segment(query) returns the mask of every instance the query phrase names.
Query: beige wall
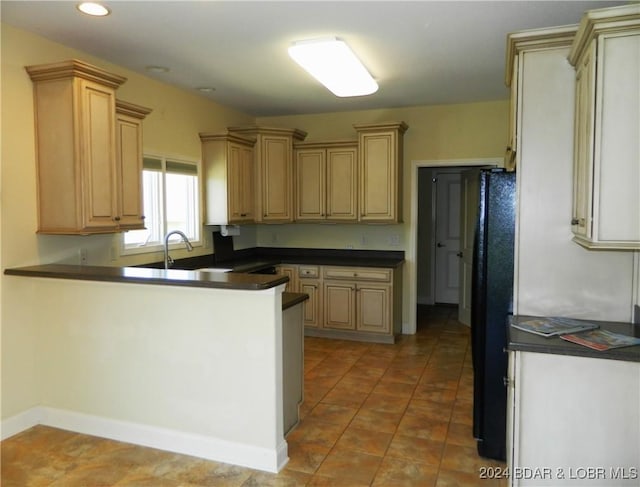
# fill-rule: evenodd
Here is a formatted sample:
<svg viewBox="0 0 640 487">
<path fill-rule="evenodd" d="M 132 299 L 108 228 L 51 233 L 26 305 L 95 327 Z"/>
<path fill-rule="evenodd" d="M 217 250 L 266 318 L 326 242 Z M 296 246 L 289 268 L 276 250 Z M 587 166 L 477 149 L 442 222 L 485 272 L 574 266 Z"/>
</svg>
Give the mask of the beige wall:
<svg viewBox="0 0 640 487">
<path fill-rule="evenodd" d="M 123 76 L 129 80 L 117 90 L 117 98 L 147 107 L 154 111 L 144 120 L 144 152 L 175 156 L 196 160 L 201 159 L 198 132 L 224 130 L 227 126 L 253 123 L 253 118 L 245 114 L 223 107 L 197 95 L 151 79 L 76 50 L 54 43 L 33 34 L 2 24 L 2 160 L 4 205 L 2 214 L 3 238 L 3 263 L 5 267 L 64 261 L 77 264 L 79 247 L 88 249 L 88 264 L 103 265 L 123 265 L 162 259 L 162 255 L 148 256 L 134 256 L 111 261 L 111 247 L 119 241 L 120 235 L 102 235 L 85 237 L 36 235 L 37 214 L 36 209 L 34 129 L 32 84 L 24 68 L 28 65 L 57 62 L 73 58 L 78 58 Z M 196 250 L 195 254 L 212 252 L 209 248 Z M 181 257 L 184 252 L 174 251 L 175 257 Z"/>
</svg>

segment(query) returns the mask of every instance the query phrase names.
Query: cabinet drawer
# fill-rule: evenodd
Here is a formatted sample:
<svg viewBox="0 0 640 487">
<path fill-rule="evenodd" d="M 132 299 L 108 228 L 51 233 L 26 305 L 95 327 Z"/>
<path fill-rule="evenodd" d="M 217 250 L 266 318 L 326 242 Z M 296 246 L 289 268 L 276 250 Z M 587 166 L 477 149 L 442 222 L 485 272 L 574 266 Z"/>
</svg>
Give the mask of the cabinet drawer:
<svg viewBox="0 0 640 487">
<path fill-rule="evenodd" d="M 362 268 L 338 267 L 324 267 L 323 277 L 329 279 L 343 279 L 387 282 L 391 282 L 392 269 Z"/>
<path fill-rule="evenodd" d="M 299 267 L 299 277 L 302 278 L 318 278 L 319 276 L 319 267 L 317 266 L 310 266 L 302 265 L 300 266 Z"/>
</svg>

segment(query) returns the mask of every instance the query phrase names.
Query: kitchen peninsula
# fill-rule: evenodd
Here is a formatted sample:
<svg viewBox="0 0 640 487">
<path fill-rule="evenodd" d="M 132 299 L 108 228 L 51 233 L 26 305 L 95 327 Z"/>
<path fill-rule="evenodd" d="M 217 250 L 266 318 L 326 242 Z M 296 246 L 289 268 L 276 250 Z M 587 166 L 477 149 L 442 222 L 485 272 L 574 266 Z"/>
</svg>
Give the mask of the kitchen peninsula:
<svg viewBox="0 0 640 487">
<path fill-rule="evenodd" d="M 38 400 L 31 408 L 3 422 L 3 427 L 19 431 L 34 425 L 42 424 L 273 472 L 280 470 L 288 460 L 285 433 L 297 420 L 297 404 L 293 401 L 295 418 L 287 420 L 283 397 L 287 387 L 283 341 L 290 323 L 283 316 L 283 303 L 298 309 L 300 318 L 303 295 L 282 295 L 288 278 L 275 275 L 222 274 L 195 271 L 51 265 L 6 269 L 15 295 L 34 305 L 24 307 L 22 319 L 39 323 L 34 354 L 38 377 Z M 302 341 L 302 323 L 298 317 L 299 340 Z"/>
</svg>

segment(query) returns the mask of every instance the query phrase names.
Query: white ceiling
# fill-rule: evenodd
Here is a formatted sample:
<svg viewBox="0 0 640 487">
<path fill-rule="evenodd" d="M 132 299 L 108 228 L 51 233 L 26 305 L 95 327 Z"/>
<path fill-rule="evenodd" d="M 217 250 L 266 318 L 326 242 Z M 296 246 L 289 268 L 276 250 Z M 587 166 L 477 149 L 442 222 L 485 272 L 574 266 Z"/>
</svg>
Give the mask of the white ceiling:
<svg viewBox="0 0 640 487">
<path fill-rule="evenodd" d="M 216 91 L 203 96 L 255 116 L 264 116 L 471 102 L 507 98 L 507 90 L 504 83 L 506 33 L 520 30 L 578 23 L 585 10 L 629 3 L 612 1 L 282 1 L 103 1 L 113 12 L 106 18 L 89 18 L 75 10 L 76 1 L 13 1 L 1 0 L 2 21 L 130 69 L 198 93 L 195 87 L 212 86 Z M 379 92 L 366 97 L 337 98 L 305 73 L 288 57 L 287 48 L 293 41 L 330 35 L 340 37 L 350 45 L 379 83 Z M 144 71 L 149 64 L 170 67 L 169 73 L 151 74 Z"/>
</svg>

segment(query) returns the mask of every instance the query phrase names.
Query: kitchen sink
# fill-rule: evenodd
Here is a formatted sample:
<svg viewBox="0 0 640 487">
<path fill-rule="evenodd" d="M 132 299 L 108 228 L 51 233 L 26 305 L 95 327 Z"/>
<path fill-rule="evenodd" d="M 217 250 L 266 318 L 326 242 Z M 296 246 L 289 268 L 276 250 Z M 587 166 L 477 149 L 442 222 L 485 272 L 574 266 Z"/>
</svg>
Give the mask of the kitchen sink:
<svg viewBox="0 0 640 487">
<path fill-rule="evenodd" d="M 202 272 L 221 273 L 225 273 L 230 272 L 234 269 L 230 268 L 215 268 L 211 267 L 209 268 L 205 268 L 195 269 L 198 271 Z"/>
</svg>

